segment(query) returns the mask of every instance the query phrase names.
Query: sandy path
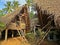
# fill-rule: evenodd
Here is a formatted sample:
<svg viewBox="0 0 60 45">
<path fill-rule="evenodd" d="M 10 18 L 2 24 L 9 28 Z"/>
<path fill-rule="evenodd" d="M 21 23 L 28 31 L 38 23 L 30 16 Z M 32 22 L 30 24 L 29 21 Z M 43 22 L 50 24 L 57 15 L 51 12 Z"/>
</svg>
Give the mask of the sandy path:
<svg viewBox="0 0 60 45">
<path fill-rule="evenodd" d="M 1 45 L 30 45 L 27 40 L 22 38 L 23 37 L 19 37 L 15 38 L 11 38 L 6 41 L 5 40 L 1 42 Z"/>
</svg>

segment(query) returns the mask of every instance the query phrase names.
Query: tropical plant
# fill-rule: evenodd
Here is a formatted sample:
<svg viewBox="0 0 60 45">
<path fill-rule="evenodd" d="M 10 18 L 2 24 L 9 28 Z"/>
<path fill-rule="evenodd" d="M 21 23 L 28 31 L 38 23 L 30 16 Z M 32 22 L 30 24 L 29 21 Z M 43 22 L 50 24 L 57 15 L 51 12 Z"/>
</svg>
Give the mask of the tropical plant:
<svg viewBox="0 0 60 45">
<path fill-rule="evenodd" d="M 5 5 L 4 3 L 5 8 L 3 9 L 4 13 L 11 13 L 12 11 L 12 6 L 11 1 L 7 1 Z"/>
<path fill-rule="evenodd" d="M 0 30 L 1 30 L 5 29 L 6 25 L 4 23 L 0 22 Z"/>
<path fill-rule="evenodd" d="M 32 0 L 26 0 L 28 6 L 31 6 L 32 2 Z"/>
<path fill-rule="evenodd" d="M 0 12 L 0 17 L 4 15 L 3 11 L 1 9 Z"/>
<path fill-rule="evenodd" d="M 30 18 L 32 19 L 34 15 L 32 10 L 30 13 Z"/>
<path fill-rule="evenodd" d="M 14 2 L 8 1 L 7 1 L 5 5 L 4 3 L 5 8 L 3 8 L 3 11 L 6 15 L 6 13 L 10 13 L 14 10 L 20 6 L 18 5 L 20 5 L 18 1 L 12 1 Z"/>
<path fill-rule="evenodd" d="M 14 9 L 18 8 L 20 4 L 19 3 L 18 1 L 13 1 L 12 9 L 13 8 Z"/>
</svg>

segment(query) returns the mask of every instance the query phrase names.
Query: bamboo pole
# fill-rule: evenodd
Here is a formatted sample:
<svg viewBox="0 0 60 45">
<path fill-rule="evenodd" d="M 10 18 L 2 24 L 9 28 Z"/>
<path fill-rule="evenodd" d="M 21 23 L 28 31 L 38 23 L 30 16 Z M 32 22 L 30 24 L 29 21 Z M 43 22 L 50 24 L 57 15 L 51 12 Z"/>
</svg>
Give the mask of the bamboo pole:
<svg viewBox="0 0 60 45">
<path fill-rule="evenodd" d="M 8 32 L 7 28 L 5 31 L 5 40 L 7 40 Z"/>
<path fill-rule="evenodd" d="M 18 30 L 17 31 L 20 37 L 21 37 L 21 35 L 19 31 L 20 29 L 19 30 L 20 26 L 19 24 L 18 26 Z M 21 25 L 21 20 L 22 16 L 20 16 L 20 23 Z"/>
<path fill-rule="evenodd" d="M 34 35 L 36 35 L 35 27 L 36 28 L 34 25 Z"/>
<path fill-rule="evenodd" d="M 46 30 L 48 30 L 45 35 L 41 40 L 42 41 L 39 41 L 37 45 L 41 45 L 41 44 L 44 40 L 45 38 L 49 33 L 52 28 L 53 27 L 50 27 Z"/>
<path fill-rule="evenodd" d="M 21 38 L 21 35 L 18 29 L 17 31 L 18 33 Z"/>
<path fill-rule="evenodd" d="M 42 29 L 42 30 L 51 24 L 51 22 L 55 19 L 53 19 L 47 23 Z"/>
<path fill-rule="evenodd" d="M 14 31 L 12 29 L 12 39 L 14 36 Z"/>
<path fill-rule="evenodd" d="M 1 38 L 1 30 L 0 32 L 0 40 Z M 1 45 L 1 41 L 0 44 Z"/>
<path fill-rule="evenodd" d="M 52 20 L 53 20 L 53 19 L 47 23 L 42 29 L 42 30 L 48 26 L 48 28 L 45 34 L 42 39 L 39 40 L 37 44 L 38 45 L 39 45 L 43 42 L 45 38 L 48 34 L 50 31 L 50 29 L 54 28 L 50 26 L 52 25 L 50 25 Z"/>
<path fill-rule="evenodd" d="M 1 38 L 1 30 L 0 32 L 0 40 Z"/>
<path fill-rule="evenodd" d="M 24 28 L 24 35 L 26 35 L 26 30 Z"/>
</svg>

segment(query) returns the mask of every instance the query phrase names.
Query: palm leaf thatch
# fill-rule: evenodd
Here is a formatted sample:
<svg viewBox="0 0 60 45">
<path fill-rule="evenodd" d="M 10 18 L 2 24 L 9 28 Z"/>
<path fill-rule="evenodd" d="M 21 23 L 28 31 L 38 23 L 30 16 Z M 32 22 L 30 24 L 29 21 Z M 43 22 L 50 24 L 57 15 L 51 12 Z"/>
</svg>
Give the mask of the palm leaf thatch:
<svg viewBox="0 0 60 45">
<path fill-rule="evenodd" d="M 21 8 L 19 8 L 21 7 L 17 8 L 14 12 L 6 14 L 5 16 L 0 17 L 0 22 L 2 22 L 6 24 L 8 24 L 16 15 L 20 12 Z"/>
<path fill-rule="evenodd" d="M 56 14 L 54 16 L 54 21 L 56 26 L 60 28 L 60 18 L 59 20 L 60 16 L 60 8 L 59 4 L 60 6 L 60 1 L 58 0 L 33 0 L 33 3 L 37 3 L 39 7 L 40 5 L 42 9 L 43 10 L 47 10 L 49 14 L 50 13 Z"/>
<path fill-rule="evenodd" d="M 1 21 L 0 26 L 1 26 L 0 29 L 2 26 L 2 30 L 4 26 L 5 28 L 11 21 L 12 20 L 13 20 L 16 15 L 19 14 L 19 13 L 21 9 L 21 7 L 20 7 L 18 8 L 14 11 L 15 12 L 9 13 L 1 17 L 0 18 L 0 23 Z"/>
<path fill-rule="evenodd" d="M 25 29 L 25 23 L 23 22 L 22 24 L 22 22 L 18 24 L 20 25 L 15 24 L 17 23 L 12 23 L 12 21 L 9 26 L 6 28 L 13 30 L 18 30 Z"/>
</svg>

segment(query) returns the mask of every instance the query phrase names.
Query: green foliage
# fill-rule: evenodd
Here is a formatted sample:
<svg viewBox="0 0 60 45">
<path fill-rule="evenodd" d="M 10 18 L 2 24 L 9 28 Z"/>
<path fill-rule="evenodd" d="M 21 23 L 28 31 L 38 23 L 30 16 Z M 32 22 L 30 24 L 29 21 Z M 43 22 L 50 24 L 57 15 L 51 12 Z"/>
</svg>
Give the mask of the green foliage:
<svg viewBox="0 0 60 45">
<path fill-rule="evenodd" d="M 32 0 L 26 0 L 28 6 L 31 6 Z"/>
<path fill-rule="evenodd" d="M 1 10 L 0 11 L 0 17 L 6 14 L 7 13 L 11 13 L 14 9 L 19 7 L 19 5 L 18 1 L 12 1 L 14 2 L 8 1 L 7 0 L 6 4 L 3 5 L 6 7 Z M 4 23 L 0 22 L 0 29 L 4 29 L 6 26 Z M 12 9 L 13 9 L 13 10 L 12 11 Z"/>
<path fill-rule="evenodd" d="M 20 6 L 18 5 L 20 5 L 18 1 L 12 1 L 14 2 L 8 1 L 7 1 L 5 5 L 4 3 L 5 8 L 2 9 L 5 14 L 8 13 L 10 13 L 14 10 Z"/>
<path fill-rule="evenodd" d="M 30 33 L 32 32 L 28 33 L 27 33 L 25 37 L 26 37 L 29 42 L 29 43 L 33 44 L 35 40 L 35 36 L 34 33 Z"/>
<path fill-rule="evenodd" d="M 38 29 L 40 36 L 41 39 L 45 34 L 45 32 L 40 29 Z"/>
<path fill-rule="evenodd" d="M 0 12 L 0 17 L 4 15 L 3 11 L 1 9 Z"/>
<path fill-rule="evenodd" d="M 0 27 L 1 31 L 3 29 L 5 29 L 6 25 L 4 23 L 0 22 Z"/>
<path fill-rule="evenodd" d="M 12 5 L 11 1 L 7 1 L 5 5 L 4 3 L 5 8 L 2 10 L 7 13 L 13 12 L 12 11 Z"/>
<path fill-rule="evenodd" d="M 26 36 L 27 38 L 34 39 L 34 34 L 32 33 L 27 33 Z"/>
<path fill-rule="evenodd" d="M 20 4 L 19 3 L 18 1 L 13 1 L 12 9 L 13 7 L 13 9 L 18 8 Z"/>
<path fill-rule="evenodd" d="M 33 18 L 34 15 L 32 10 L 30 13 L 30 18 Z"/>
</svg>

